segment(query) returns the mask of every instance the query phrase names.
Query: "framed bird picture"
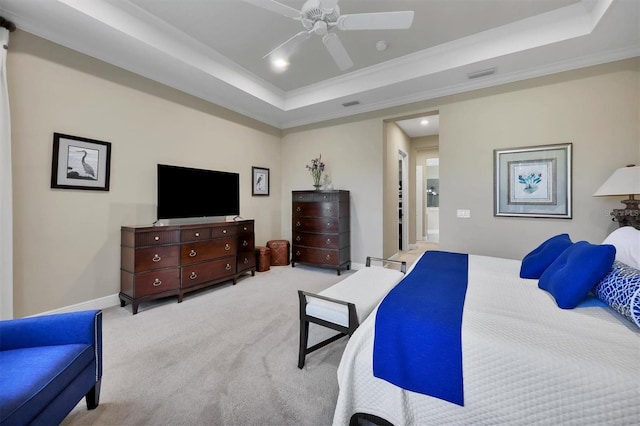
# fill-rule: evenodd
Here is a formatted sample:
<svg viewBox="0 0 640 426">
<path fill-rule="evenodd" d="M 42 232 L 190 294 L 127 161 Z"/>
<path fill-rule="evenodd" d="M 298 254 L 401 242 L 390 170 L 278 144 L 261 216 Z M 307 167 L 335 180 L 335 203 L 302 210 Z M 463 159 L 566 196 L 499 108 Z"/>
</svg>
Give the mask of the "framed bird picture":
<svg viewBox="0 0 640 426">
<path fill-rule="evenodd" d="M 110 170 L 111 143 L 58 133 L 54 133 L 53 146 L 51 188 L 109 191 Z"/>
<path fill-rule="evenodd" d="M 252 196 L 268 196 L 270 187 L 270 171 L 268 168 L 258 167 L 252 167 Z"/>
</svg>

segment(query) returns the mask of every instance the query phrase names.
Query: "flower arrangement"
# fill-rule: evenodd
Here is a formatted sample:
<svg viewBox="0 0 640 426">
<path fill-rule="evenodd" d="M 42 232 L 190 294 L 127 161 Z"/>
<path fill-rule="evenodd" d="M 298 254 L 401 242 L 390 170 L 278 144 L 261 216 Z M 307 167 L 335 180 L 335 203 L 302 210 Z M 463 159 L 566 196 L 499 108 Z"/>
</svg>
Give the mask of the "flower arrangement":
<svg viewBox="0 0 640 426">
<path fill-rule="evenodd" d="M 313 178 L 314 182 L 314 186 L 317 190 L 320 186 L 320 182 L 325 165 L 321 160 L 321 153 L 318 158 L 311 159 L 311 164 L 306 165 L 306 167 L 310 172 Z"/>
</svg>

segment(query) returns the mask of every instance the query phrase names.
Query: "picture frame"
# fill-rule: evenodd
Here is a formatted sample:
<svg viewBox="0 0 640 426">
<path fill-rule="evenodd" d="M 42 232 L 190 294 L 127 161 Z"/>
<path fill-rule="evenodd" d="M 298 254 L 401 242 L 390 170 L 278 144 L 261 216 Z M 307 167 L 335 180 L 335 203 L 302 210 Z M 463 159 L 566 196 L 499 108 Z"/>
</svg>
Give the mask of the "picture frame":
<svg viewBox="0 0 640 426">
<path fill-rule="evenodd" d="M 109 191 L 110 177 L 111 143 L 92 139 L 58 133 L 54 133 L 53 144 L 51 188 L 89 190 Z"/>
<path fill-rule="evenodd" d="M 270 186 L 270 171 L 268 168 L 260 167 L 252 167 L 252 196 L 269 196 Z"/>
<path fill-rule="evenodd" d="M 568 143 L 494 150 L 494 216 L 505 216 L 572 219 L 572 144 Z"/>
</svg>

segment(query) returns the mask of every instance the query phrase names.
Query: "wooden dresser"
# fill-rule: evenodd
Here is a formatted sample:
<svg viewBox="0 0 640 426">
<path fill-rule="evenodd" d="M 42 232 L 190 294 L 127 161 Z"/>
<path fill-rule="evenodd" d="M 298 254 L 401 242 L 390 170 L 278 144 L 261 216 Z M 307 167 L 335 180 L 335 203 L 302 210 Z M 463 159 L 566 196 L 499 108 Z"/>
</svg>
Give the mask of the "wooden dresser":
<svg viewBox="0 0 640 426">
<path fill-rule="evenodd" d="M 292 191 L 292 266 L 300 263 L 335 269 L 339 275 L 342 268 L 350 269 L 351 264 L 350 255 L 350 204 L 349 191 L 335 190 L 331 191 Z"/>
<path fill-rule="evenodd" d="M 176 295 L 180 303 L 184 293 L 226 281 L 233 280 L 234 285 L 240 275 L 250 272 L 254 276 L 256 267 L 255 261 L 254 220 L 244 220 L 235 222 L 220 222 L 199 224 L 161 226 L 122 226 L 121 231 L 121 290 L 119 294 L 121 306 L 125 306 L 126 302 L 132 303 L 132 312 L 136 315 L 140 302 L 168 296 Z"/>
</svg>

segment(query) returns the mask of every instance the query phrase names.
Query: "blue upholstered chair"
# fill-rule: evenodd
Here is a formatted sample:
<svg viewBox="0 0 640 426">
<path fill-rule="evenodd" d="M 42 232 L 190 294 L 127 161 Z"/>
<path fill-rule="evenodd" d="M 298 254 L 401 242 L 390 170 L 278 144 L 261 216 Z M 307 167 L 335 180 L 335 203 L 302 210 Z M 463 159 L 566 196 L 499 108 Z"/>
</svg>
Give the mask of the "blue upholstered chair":
<svg viewBox="0 0 640 426">
<path fill-rule="evenodd" d="M 0 425 L 59 424 L 78 403 L 85 396 L 88 410 L 98 407 L 102 372 L 102 312 L 98 310 L 85 311 L 0 321 Z"/>
</svg>

